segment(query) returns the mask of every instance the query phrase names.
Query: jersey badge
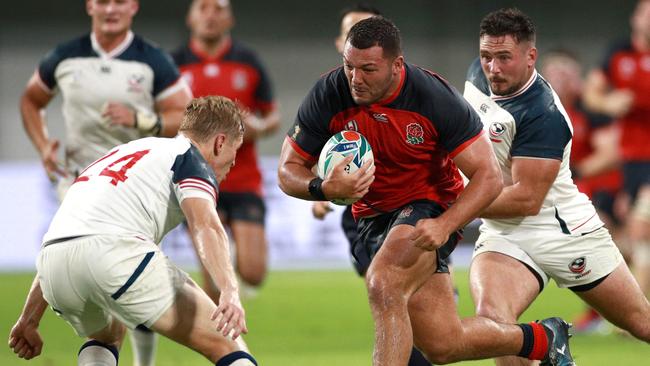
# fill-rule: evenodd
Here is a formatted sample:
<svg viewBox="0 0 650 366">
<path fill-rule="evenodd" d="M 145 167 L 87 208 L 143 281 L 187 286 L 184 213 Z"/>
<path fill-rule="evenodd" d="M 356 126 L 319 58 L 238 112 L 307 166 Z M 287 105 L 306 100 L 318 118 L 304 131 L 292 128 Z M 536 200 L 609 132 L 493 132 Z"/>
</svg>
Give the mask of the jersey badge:
<svg viewBox="0 0 650 366">
<path fill-rule="evenodd" d="M 635 71 L 636 66 L 635 63 L 634 59 L 630 57 L 626 57 L 622 58 L 619 64 L 619 70 L 623 77 L 627 79 L 631 78 Z"/>
<path fill-rule="evenodd" d="M 345 130 L 353 131 L 357 131 L 358 133 L 358 126 L 357 121 L 353 119 L 353 120 L 348 121 L 345 126 Z"/>
<path fill-rule="evenodd" d="M 406 142 L 412 145 L 420 144 L 424 142 L 424 132 L 422 126 L 418 123 L 411 123 L 406 126 Z"/>
<path fill-rule="evenodd" d="M 213 78 L 220 74 L 220 70 L 219 66 L 213 63 L 208 63 L 210 64 L 205 65 L 203 69 L 203 72 L 206 77 Z"/>
<path fill-rule="evenodd" d="M 300 132 L 300 127 L 297 125 L 295 125 L 294 128 L 294 132 L 291 137 L 294 140 L 296 140 Z"/>
<path fill-rule="evenodd" d="M 402 219 L 410 217 L 410 216 L 413 211 L 413 207 L 414 206 L 410 205 L 408 206 L 407 206 L 401 210 L 398 216 L 398 219 Z"/>
<path fill-rule="evenodd" d="M 134 92 L 139 93 L 144 91 L 142 84 L 145 80 L 145 76 L 140 74 L 132 74 L 128 79 L 127 81 L 128 85 L 128 89 L 126 89 L 130 92 Z"/>
<path fill-rule="evenodd" d="M 497 138 L 503 134 L 506 130 L 506 128 L 504 124 L 499 122 L 493 122 L 490 126 L 489 130 L 490 136 L 491 141 L 497 142 L 501 142 L 502 141 L 493 138 Z"/>
<path fill-rule="evenodd" d="M 244 90 L 247 88 L 248 84 L 248 79 L 246 73 L 242 71 L 236 71 L 233 73 L 232 82 L 233 88 L 236 90 Z"/>
</svg>

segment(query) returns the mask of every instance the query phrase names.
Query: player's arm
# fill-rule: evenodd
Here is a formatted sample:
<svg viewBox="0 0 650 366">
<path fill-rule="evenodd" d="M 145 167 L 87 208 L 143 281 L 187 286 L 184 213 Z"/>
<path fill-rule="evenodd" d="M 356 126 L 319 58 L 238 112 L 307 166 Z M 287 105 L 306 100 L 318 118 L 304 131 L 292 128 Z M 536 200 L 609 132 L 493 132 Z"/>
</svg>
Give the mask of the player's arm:
<svg viewBox="0 0 650 366">
<path fill-rule="evenodd" d="M 605 73 L 601 69 L 597 69 L 590 72 L 585 82 L 583 96 L 583 100 L 587 108 L 595 112 L 605 114 L 615 118 L 620 117 L 628 113 L 632 106 L 634 101 L 634 95 L 632 91 L 623 89 L 612 89 Z"/>
<path fill-rule="evenodd" d="M 160 100 L 155 103 L 155 109 L 161 119 L 161 129 L 159 135 L 166 137 L 172 137 L 176 135 L 180 126 L 186 106 L 191 101 L 191 95 L 186 88 L 182 88 Z"/>
<path fill-rule="evenodd" d="M 480 214 L 499 194 L 502 188 L 502 176 L 491 146 L 486 134 L 481 134 L 468 146 L 453 158 L 454 162 L 457 166 L 469 180 L 469 182 L 454 204 L 438 218 L 419 220 L 411 238 L 414 245 L 427 250 L 433 250 L 446 243 L 451 233 L 461 228 Z"/>
<path fill-rule="evenodd" d="M 290 142 L 290 138 L 286 138 L 282 147 L 278 172 L 279 187 L 287 194 L 300 199 L 322 201 L 323 199 L 330 200 L 334 199 L 361 198 L 368 192 L 370 186 L 374 180 L 374 164 L 366 164 L 350 175 L 344 171 L 344 167 L 353 160 L 353 156 L 348 156 L 332 169 L 328 177 L 323 180 L 320 186 L 324 197 L 316 197 L 310 193 L 309 185 L 316 177 L 312 171 L 314 162 L 306 158 L 295 150 Z"/>
<path fill-rule="evenodd" d="M 208 273 L 221 292 L 218 307 L 211 319 L 217 319 L 221 313 L 217 328 L 225 337 L 233 330 L 233 339 L 237 338 L 241 333 L 247 333 L 244 310 L 240 302 L 238 286 L 234 270 L 230 261 L 230 254 L 228 238 L 217 214 L 213 201 L 208 199 L 193 197 L 188 197 L 181 202 L 181 208 L 187 220 L 187 224 L 197 256 Z"/>
<path fill-rule="evenodd" d="M 245 128 L 244 139 L 246 141 L 252 141 L 269 135 L 275 132 L 280 126 L 281 117 L 277 106 L 274 104 L 267 110 L 260 112 L 259 115 L 252 113 L 248 113 L 244 119 Z"/>
<path fill-rule="evenodd" d="M 24 128 L 32 143 L 38 152 L 48 176 L 54 178 L 56 174 L 65 175 L 65 172 L 58 165 L 57 151 L 59 146 L 59 140 L 49 138 L 48 130 L 45 119 L 45 109 L 54 96 L 44 89 L 44 87 L 37 70 L 29 80 L 20 101 L 20 109 Z"/>
<path fill-rule="evenodd" d="M 517 157 L 513 157 L 512 162 L 512 177 L 513 181 L 512 185 L 506 186 L 498 197 L 487 209 L 482 212 L 480 216 L 485 218 L 496 219 L 526 216 L 533 216 L 538 214 L 542 206 L 546 196 L 556 178 L 561 165 L 561 160 L 552 159 Z"/>
<path fill-rule="evenodd" d="M 17 356 L 28 360 L 38 356 L 41 352 L 43 344 L 42 339 L 38 331 L 38 327 L 45 311 L 48 305 L 43 297 L 37 275 L 34 280 L 19 318 L 16 323 L 12 328 L 9 337 L 8 344 Z"/>
<path fill-rule="evenodd" d="M 572 170 L 581 178 L 592 177 L 609 171 L 617 167 L 620 162 L 620 156 L 618 148 L 619 144 L 619 131 L 613 126 L 607 126 L 594 131 L 591 137 L 590 141 L 594 151 L 588 156 L 579 162 Z"/>
</svg>

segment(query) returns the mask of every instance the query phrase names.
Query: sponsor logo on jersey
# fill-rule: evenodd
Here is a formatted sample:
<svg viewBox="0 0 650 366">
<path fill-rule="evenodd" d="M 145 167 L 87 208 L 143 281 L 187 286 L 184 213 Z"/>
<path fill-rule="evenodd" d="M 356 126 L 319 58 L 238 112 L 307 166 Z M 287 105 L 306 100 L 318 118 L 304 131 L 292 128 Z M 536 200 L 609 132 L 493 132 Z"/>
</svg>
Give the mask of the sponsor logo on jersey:
<svg viewBox="0 0 650 366">
<path fill-rule="evenodd" d="M 100 68 L 100 72 L 108 74 L 109 73 L 111 73 L 111 67 L 108 65 L 101 65 Z"/>
<path fill-rule="evenodd" d="M 353 119 L 353 120 L 348 121 L 345 126 L 345 129 L 348 130 L 353 131 L 357 131 L 358 133 L 358 126 L 357 121 Z"/>
<path fill-rule="evenodd" d="M 487 113 L 490 107 L 485 103 L 482 103 L 480 107 L 479 106 L 480 111 L 484 113 L 484 114 L 488 114 Z"/>
<path fill-rule="evenodd" d="M 238 90 L 245 90 L 248 85 L 248 79 L 246 73 L 242 71 L 235 71 L 233 74 L 232 79 L 232 83 L 233 89 Z"/>
<path fill-rule="evenodd" d="M 636 67 L 636 65 L 634 59 L 630 57 L 626 57 L 622 58 L 618 66 L 620 72 L 623 77 L 628 79 L 632 77 L 635 71 Z"/>
<path fill-rule="evenodd" d="M 401 210 L 398 216 L 398 218 L 406 218 L 410 216 L 413 211 L 413 206 L 410 205 Z"/>
<path fill-rule="evenodd" d="M 406 142 L 413 145 L 420 144 L 424 142 L 424 132 L 422 126 L 418 123 L 411 123 L 406 126 Z"/>
<path fill-rule="evenodd" d="M 569 270 L 574 273 L 578 274 L 583 273 L 586 267 L 586 258 L 584 257 L 580 257 L 575 259 L 569 265 Z"/>
<path fill-rule="evenodd" d="M 383 122 L 386 123 L 388 122 L 388 118 L 387 114 L 383 113 L 373 113 L 372 115 L 375 120 L 379 122 Z"/>
</svg>

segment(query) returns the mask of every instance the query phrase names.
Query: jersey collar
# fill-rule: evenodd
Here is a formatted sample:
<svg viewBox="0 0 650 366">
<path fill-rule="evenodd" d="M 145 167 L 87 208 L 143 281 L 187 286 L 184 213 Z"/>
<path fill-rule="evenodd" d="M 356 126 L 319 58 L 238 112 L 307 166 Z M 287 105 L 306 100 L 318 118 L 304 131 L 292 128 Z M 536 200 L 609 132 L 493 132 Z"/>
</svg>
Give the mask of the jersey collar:
<svg viewBox="0 0 650 366">
<path fill-rule="evenodd" d="M 532 70 L 534 71 L 529 80 L 517 91 L 511 94 L 503 96 L 493 94 L 491 88 L 490 89 L 490 96 L 492 100 L 496 101 L 500 101 L 509 99 L 514 98 L 522 94 L 528 90 L 533 84 L 537 78 L 538 74 L 536 70 Z"/>
<path fill-rule="evenodd" d="M 219 47 L 214 55 L 207 54 L 199 48 L 197 42 L 191 39 L 189 43 L 189 47 L 192 53 L 193 53 L 200 58 L 206 60 L 212 60 L 210 61 L 221 59 L 230 49 L 232 45 L 232 40 L 229 35 L 225 37 L 223 43 Z"/>
<path fill-rule="evenodd" d="M 125 39 L 116 47 L 110 52 L 106 52 L 101 46 L 97 40 L 96 35 L 93 31 L 90 36 L 91 40 L 91 44 L 93 49 L 100 57 L 105 58 L 113 58 L 118 56 L 128 48 L 132 42 L 134 38 L 133 31 L 129 30 L 126 35 Z"/>
</svg>

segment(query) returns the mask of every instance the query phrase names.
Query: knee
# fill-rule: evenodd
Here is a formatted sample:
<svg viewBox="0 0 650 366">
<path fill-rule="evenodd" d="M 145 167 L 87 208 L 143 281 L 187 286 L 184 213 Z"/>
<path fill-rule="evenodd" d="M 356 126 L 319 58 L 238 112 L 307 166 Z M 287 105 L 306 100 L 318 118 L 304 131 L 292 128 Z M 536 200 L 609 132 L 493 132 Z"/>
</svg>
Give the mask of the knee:
<svg viewBox="0 0 650 366">
<path fill-rule="evenodd" d="M 256 287 L 260 286 L 263 282 L 266 277 L 267 271 L 266 264 L 260 264 L 256 265 L 243 265 L 237 268 L 238 273 L 242 281 L 251 286 Z"/>
<path fill-rule="evenodd" d="M 515 323 L 517 320 L 517 315 L 512 311 L 506 307 L 496 305 L 488 301 L 479 301 L 476 307 L 476 315 L 480 317 L 484 317 L 499 323 Z"/>
<path fill-rule="evenodd" d="M 380 271 L 369 271 L 366 276 L 366 284 L 368 292 L 368 296 L 371 307 L 379 310 L 393 308 L 402 305 L 406 306 L 405 293 L 398 285 L 398 281 L 396 281 L 387 273 Z"/>
<path fill-rule="evenodd" d="M 638 339 L 647 343 L 650 343 L 650 316 L 647 316 L 644 321 L 641 320 L 632 322 L 632 324 L 626 330 L 633 336 Z"/>
<path fill-rule="evenodd" d="M 453 344 L 444 340 L 439 340 L 434 343 L 430 344 L 425 349 L 424 347 L 421 351 L 425 356 L 428 361 L 435 365 L 441 365 L 453 363 L 460 360 L 455 356 L 458 354 L 453 346 Z"/>
</svg>

